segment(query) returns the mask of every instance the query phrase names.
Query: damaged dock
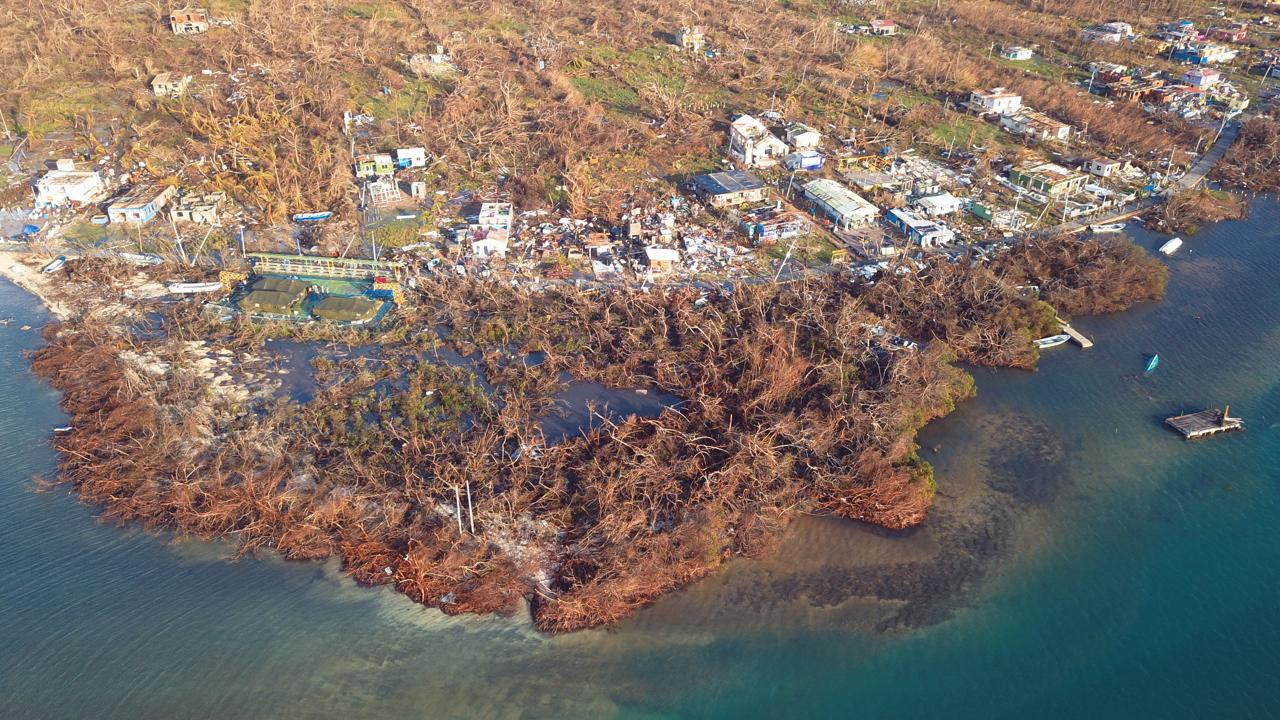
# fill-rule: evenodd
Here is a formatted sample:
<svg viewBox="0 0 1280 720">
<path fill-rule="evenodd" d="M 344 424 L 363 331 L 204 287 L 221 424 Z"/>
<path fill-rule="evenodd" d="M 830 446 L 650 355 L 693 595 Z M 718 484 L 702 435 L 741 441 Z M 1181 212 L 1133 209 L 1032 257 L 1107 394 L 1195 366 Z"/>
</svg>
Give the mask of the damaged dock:
<svg viewBox="0 0 1280 720">
<path fill-rule="evenodd" d="M 1244 424 L 1242 418 L 1234 418 L 1229 416 L 1230 405 L 1223 410 L 1213 409 L 1167 418 L 1164 422 L 1179 432 L 1188 440 L 1196 439 L 1213 435 L 1224 432 L 1244 429 Z"/>
</svg>

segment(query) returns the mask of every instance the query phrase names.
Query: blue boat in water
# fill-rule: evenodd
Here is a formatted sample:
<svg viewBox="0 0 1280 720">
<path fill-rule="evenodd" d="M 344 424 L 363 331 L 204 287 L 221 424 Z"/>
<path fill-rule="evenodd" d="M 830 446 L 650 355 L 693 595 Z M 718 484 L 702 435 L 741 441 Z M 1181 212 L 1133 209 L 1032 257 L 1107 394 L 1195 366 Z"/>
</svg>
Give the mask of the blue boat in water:
<svg viewBox="0 0 1280 720">
<path fill-rule="evenodd" d="M 332 217 L 333 213 L 330 211 L 318 211 L 314 212 L 297 213 L 292 215 L 293 221 L 298 223 L 315 222 L 326 220 Z"/>
<path fill-rule="evenodd" d="M 1153 372 L 1156 368 L 1159 362 L 1159 354 L 1153 354 L 1147 363 L 1145 370 L 1145 374 L 1149 374 Z"/>
</svg>

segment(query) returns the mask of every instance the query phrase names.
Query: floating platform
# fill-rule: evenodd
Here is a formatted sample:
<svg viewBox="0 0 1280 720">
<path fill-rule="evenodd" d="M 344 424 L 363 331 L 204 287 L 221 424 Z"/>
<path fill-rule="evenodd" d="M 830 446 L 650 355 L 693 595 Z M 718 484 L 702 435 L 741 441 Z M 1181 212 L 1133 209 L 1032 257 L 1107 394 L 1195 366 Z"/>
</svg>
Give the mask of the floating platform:
<svg viewBox="0 0 1280 720">
<path fill-rule="evenodd" d="M 1188 440 L 1214 435 L 1219 433 L 1244 429 L 1244 424 L 1242 418 L 1233 418 L 1228 415 L 1229 405 L 1225 410 L 1211 409 L 1169 418 L 1165 420 L 1166 424 L 1178 431 Z"/>
<path fill-rule="evenodd" d="M 1083 349 L 1087 349 L 1092 348 L 1094 344 L 1092 341 L 1059 317 L 1055 318 L 1061 325 L 1063 333 L 1069 336 L 1071 340 L 1075 342 Z"/>
</svg>

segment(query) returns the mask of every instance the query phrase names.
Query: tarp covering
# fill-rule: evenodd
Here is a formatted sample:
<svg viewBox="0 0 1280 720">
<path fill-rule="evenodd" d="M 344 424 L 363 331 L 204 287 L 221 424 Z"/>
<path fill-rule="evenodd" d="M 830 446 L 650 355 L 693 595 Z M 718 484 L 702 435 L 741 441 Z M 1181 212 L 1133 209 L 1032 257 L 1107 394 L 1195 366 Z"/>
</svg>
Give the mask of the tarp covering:
<svg viewBox="0 0 1280 720">
<path fill-rule="evenodd" d="M 312 309 L 314 315 L 323 320 L 338 322 L 357 323 L 367 322 L 376 317 L 383 304 L 381 301 L 360 297 L 331 297 L 323 298 L 315 303 Z"/>
<path fill-rule="evenodd" d="M 303 296 L 273 290 L 255 289 L 248 293 L 237 302 L 241 310 L 247 312 L 257 312 L 281 315 L 292 314 Z"/>
<path fill-rule="evenodd" d="M 270 277 L 263 277 L 253 281 L 252 290 L 257 291 L 268 291 L 285 293 L 298 299 L 302 299 L 308 291 L 310 286 L 307 282 L 288 278 Z"/>
</svg>

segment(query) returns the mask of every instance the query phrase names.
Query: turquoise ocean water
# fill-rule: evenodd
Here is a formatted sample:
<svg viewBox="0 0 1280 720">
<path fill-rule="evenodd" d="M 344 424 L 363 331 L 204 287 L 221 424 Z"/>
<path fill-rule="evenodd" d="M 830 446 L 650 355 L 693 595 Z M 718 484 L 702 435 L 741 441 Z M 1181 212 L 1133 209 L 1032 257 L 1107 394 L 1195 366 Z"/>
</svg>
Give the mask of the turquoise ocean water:
<svg viewBox="0 0 1280 720">
<path fill-rule="evenodd" d="M 1038 373 L 976 370 L 980 396 L 922 434 L 923 454 L 936 465 L 941 497 L 926 526 L 901 535 L 813 517 L 798 521 L 773 558 L 734 562 L 729 570 L 662 600 L 615 629 L 548 638 L 530 631 L 526 618 L 448 618 L 388 592 L 356 587 L 331 564 L 289 564 L 267 557 L 228 561 L 225 547 L 166 539 L 102 524 L 62 489 L 37 494 L 31 477 L 51 474 L 50 429 L 62 422 L 56 395 L 30 373 L 21 352 L 39 343 L 37 333 L 18 329 L 48 319 L 33 300 L 8 284 L 0 286 L 0 353 L 0 718 L 121 718 L 964 717 L 1280 717 L 1280 203 L 1258 202 L 1249 220 L 1208 227 L 1174 256 L 1167 300 L 1114 316 L 1082 318 L 1076 324 L 1099 344 L 1088 353 L 1068 346 L 1047 351 Z M 1248 432 L 1188 444 L 1160 426 L 1162 416 L 1227 402 L 1247 421 Z M 1148 354 L 1159 352 L 1162 364 L 1150 378 L 1140 374 Z M 1136 240 L 1153 249 L 1162 239 L 1136 230 Z"/>
</svg>

